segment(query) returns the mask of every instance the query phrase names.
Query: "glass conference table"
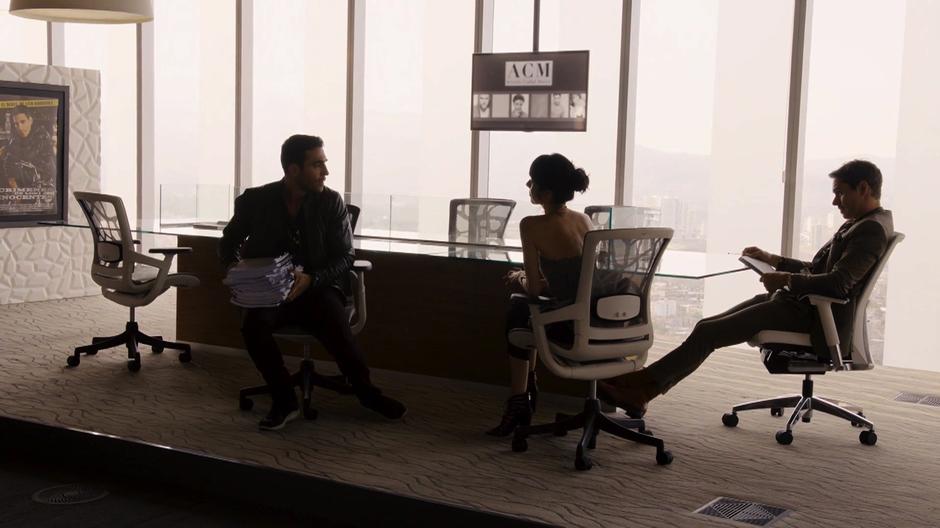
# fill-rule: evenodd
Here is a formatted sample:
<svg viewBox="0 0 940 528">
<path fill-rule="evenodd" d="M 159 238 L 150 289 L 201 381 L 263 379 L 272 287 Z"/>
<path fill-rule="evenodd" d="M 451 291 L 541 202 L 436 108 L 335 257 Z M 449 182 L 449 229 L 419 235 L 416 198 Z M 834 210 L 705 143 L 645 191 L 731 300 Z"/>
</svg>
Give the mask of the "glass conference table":
<svg viewBox="0 0 940 528">
<path fill-rule="evenodd" d="M 522 266 L 522 252 L 521 247 L 511 245 L 469 244 L 426 239 L 377 237 L 355 235 L 353 245 L 359 251 L 421 255 L 432 257 L 508 263 L 517 266 Z M 737 255 L 725 253 L 711 253 L 672 249 L 667 248 L 662 258 L 656 276 L 685 279 L 701 279 L 743 271 L 747 269 L 738 259 Z M 222 237 L 222 223 L 166 224 L 150 221 L 140 222 L 141 227 L 131 229 L 135 235 L 151 235 L 217 239 Z M 39 222 L 45 226 L 60 226 L 80 228 L 87 228 L 87 224 L 52 222 Z"/>
<path fill-rule="evenodd" d="M 356 236 L 354 242 L 358 258 L 372 261 L 373 269 L 365 274 L 367 297 L 366 324 L 356 340 L 368 355 L 370 367 L 409 373 L 502 385 L 506 382 L 505 315 L 509 307 L 509 297 L 504 278 L 508 271 L 521 267 L 522 253 L 520 247 L 459 244 L 429 240 L 390 239 Z M 177 290 L 176 339 L 189 342 L 242 349 L 241 312 L 230 302 L 230 293 L 222 283 L 223 275 L 217 257 L 220 226 L 167 225 L 153 224 L 134 230 L 135 236 L 158 235 L 176 237 L 178 246 L 194 248 L 192 253 L 179 255 L 177 263 L 178 272 L 196 275 L 201 281 L 200 287 Z M 661 277 L 696 281 L 745 270 L 735 255 L 666 250 L 657 273 Z M 584 389 L 582 383 L 545 376 L 544 390 L 580 396 Z M 287 354 L 302 354 L 300 348 L 284 342 L 282 349 Z M 689 295 L 684 288 L 674 288 L 671 294 L 681 298 Z M 144 240 L 143 250 L 162 243 Z M 83 224 L 47 224 L 81 228 L 88 228 Z M 199 348 L 193 347 L 194 364 L 199 362 Z M 141 314 L 141 326 L 147 326 L 145 309 Z M 329 359 L 325 352 L 319 352 L 318 358 Z"/>
</svg>

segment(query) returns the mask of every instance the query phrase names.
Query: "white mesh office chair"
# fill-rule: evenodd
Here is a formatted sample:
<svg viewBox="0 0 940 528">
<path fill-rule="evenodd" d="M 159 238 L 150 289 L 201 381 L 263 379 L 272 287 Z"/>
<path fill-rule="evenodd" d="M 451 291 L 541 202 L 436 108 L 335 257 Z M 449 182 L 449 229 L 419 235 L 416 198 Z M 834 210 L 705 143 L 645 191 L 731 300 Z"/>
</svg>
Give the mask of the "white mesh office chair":
<svg viewBox="0 0 940 528">
<path fill-rule="evenodd" d="M 137 252 L 134 247 L 137 242 L 132 237 L 129 224 L 121 197 L 87 192 L 75 192 L 74 195 L 87 219 L 93 236 L 94 247 L 91 275 L 95 283 L 101 286 L 103 296 L 116 303 L 129 308 L 130 314 L 124 333 L 109 337 L 94 337 L 91 345 L 77 347 L 67 361 L 69 368 L 80 365 L 81 354 L 92 355 L 104 349 L 125 344 L 128 352 L 128 369 L 133 372 L 140 370 L 139 342 L 151 346 L 154 353 L 160 353 L 166 348 L 180 350 L 179 361 L 186 363 L 192 358 L 189 344 L 166 341 L 160 336 L 150 336 L 140 332 L 135 317 L 135 309 L 149 304 L 171 287 L 197 287 L 200 279 L 192 275 L 169 273 L 175 255 L 192 252 L 191 248 L 182 247 L 162 248 L 151 248 L 148 253 L 163 254 L 162 260 Z"/>
<path fill-rule="evenodd" d="M 302 389 L 302 411 L 305 418 L 311 420 L 317 419 L 318 412 L 311 407 L 313 387 L 320 387 L 332 390 L 341 394 L 350 394 L 354 392 L 343 375 L 328 376 L 317 373 L 311 354 L 311 346 L 319 342 L 315 336 L 301 326 L 290 325 L 278 328 L 273 337 L 302 345 L 304 354 L 298 371 L 291 375 L 292 385 Z M 364 275 L 373 268 L 371 262 L 366 260 L 355 260 L 349 274 L 350 288 L 353 297 L 347 299 L 345 307 L 352 333 L 355 337 L 364 327 L 367 316 L 367 308 Z M 242 410 L 251 410 L 254 403 L 250 396 L 269 394 L 271 389 L 266 385 L 243 388 L 239 392 L 239 405 Z M 359 207 L 351 204 L 347 206 L 350 217 L 351 229 L 355 230 L 360 211 Z"/>
<path fill-rule="evenodd" d="M 831 358 L 821 358 L 815 353 L 808 333 L 773 331 L 761 331 L 747 342 L 752 346 L 760 348 L 764 364 L 771 374 L 801 374 L 805 376 L 801 394 L 792 394 L 735 405 L 730 413 L 723 414 L 722 421 L 727 427 L 735 427 L 739 421 L 737 413 L 745 410 L 770 409 L 773 416 L 783 416 L 783 408 L 794 407 L 784 430 L 777 431 L 775 438 L 780 444 L 787 445 L 793 442 L 792 429 L 800 419 L 807 423 L 811 421 L 813 411 L 819 411 L 850 421 L 854 427 L 864 427 L 859 436 L 860 443 L 873 446 L 877 441 L 874 424 L 865 417 L 860 407 L 814 395 L 812 375 L 822 375 L 827 372 L 840 371 L 869 370 L 874 366 L 869 348 L 866 313 L 870 295 L 887 261 L 897 244 L 904 239 L 904 235 L 896 232 L 890 241 L 884 254 L 877 262 L 863 284 L 855 306 L 853 326 L 852 345 L 849 357 L 844 359 L 837 330 L 831 309 L 831 304 L 845 304 L 849 300 L 813 295 L 804 296 L 815 306 L 819 315 Z"/>
<path fill-rule="evenodd" d="M 610 378 L 639 369 L 645 364 L 648 350 L 653 345 L 653 328 L 650 311 L 649 292 L 660 259 L 673 234 L 673 230 L 666 228 L 592 230 L 585 235 L 579 284 L 575 303 L 557 308 L 545 308 L 538 304 L 530 304 L 533 340 L 539 356 L 550 372 L 563 378 L 589 381 L 589 392 L 582 412 L 574 416 L 558 415 L 554 423 L 517 428 L 512 443 L 513 451 L 520 452 L 527 450 L 527 437 L 534 434 L 553 433 L 559 437 L 574 429 L 584 429 L 577 449 L 575 463 L 577 470 L 588 470 L 593 465 L 586 451 L 595 447 L 598 431 L 604 431 L 619 437 L 657 447 L 656 462 L 664 466 L 672 461 L 672 454 L 664 448 L 664 443 L 646 430 L 644 421 L 602 411 L 596 395 L 597 380 Z M 550 339 L 546 331 L 548 324 L 573 324 L 573 342 L 561 342 Z"/>
<path fill-rule="evenodd" d="M 449 220 L 448 227 L 449 241 L 476 244 L 485 244 L 491 241 L 502 241 L 511 214 L 516 204 L 515 200 L 505 199 L 483 198 L 451 199 L 449 209 Z"/>
</svg>

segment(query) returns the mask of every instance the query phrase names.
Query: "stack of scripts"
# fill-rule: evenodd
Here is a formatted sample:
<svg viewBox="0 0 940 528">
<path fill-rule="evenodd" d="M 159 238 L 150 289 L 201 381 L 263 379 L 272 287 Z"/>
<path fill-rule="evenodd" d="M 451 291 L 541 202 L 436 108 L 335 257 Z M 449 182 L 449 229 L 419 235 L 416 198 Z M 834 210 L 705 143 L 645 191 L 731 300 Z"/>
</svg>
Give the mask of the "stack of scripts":
<svg viewBox="0 0 940 528">
<path fill-rule="evenodd" d="M 294 279 L 293 272 L 295 268 L 288 253 L 275 258 L 255 258 L 243 259 L 230 269 L 223 282 L 231 289 L 232 295 L 231 302 L 236 305 L 249 308 L 278 306 L 285 300 L 293 285 Z"/>
</svg>

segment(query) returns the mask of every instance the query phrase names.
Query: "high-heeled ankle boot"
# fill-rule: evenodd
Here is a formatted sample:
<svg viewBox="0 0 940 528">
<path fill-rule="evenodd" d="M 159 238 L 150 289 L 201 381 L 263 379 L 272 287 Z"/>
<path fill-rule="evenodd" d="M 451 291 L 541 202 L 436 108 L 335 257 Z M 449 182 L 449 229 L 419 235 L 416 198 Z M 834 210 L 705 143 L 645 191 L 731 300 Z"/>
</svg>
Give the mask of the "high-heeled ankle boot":
<svg viewBox="0 0 940 528">
<path fill-rule="evenodd" d="M 534 370 L 529 372 L 527 382 L 527 387 L 526 391 L 529 396 L 529 400 L 532 414 L 536 412 L 537 401 L 539 389 L 538 391 L 536 372 Z"/>
<path fill-rule="evenodd" d="M 487 435 L 504 437 L 513 433 L 517 426 L 526 426 L 530 425 L 532 416 L 528 392 L 511 396 L 507 401 L 505 410 L 499 425 L 494 428 L 487 431 Z"/>
</svg>

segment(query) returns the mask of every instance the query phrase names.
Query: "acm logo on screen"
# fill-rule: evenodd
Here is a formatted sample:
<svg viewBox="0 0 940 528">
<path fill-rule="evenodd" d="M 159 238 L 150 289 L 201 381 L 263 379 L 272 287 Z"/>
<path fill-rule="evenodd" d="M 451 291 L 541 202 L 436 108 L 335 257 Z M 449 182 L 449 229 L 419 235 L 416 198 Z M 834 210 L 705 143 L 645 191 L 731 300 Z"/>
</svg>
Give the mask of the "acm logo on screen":
<svg viewBox="0 0 940 528">
<path fill-rule="evenodd" d="M 505 66 L 505 86 L 552 86 L 553 64 L 553 60 L 545 60 L 541 61 L 506 61 Z"/>
</svg>

